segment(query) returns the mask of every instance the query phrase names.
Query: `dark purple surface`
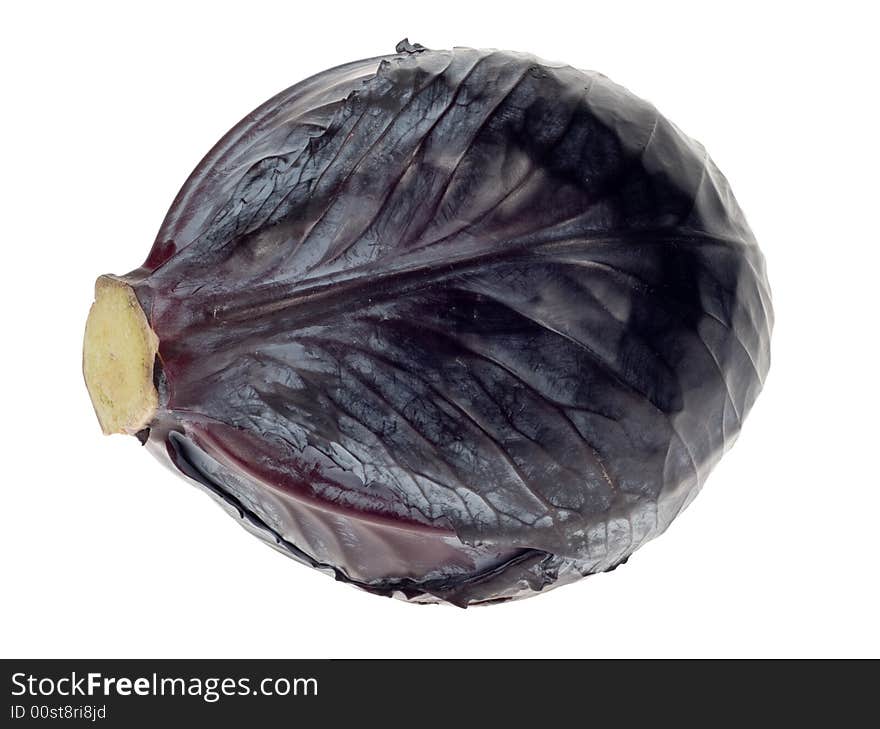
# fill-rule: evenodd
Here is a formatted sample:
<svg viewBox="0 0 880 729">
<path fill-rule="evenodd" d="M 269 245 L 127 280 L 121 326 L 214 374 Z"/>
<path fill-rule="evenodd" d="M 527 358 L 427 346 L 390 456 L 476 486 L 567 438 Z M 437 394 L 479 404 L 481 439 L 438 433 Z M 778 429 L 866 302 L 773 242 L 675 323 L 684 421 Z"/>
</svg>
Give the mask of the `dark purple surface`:
<svg viewBox="0 0 880 729">
<path fill-rule="evenodd" d="M 464 49 L 437 52 L 401 45 L 401 54 L 343 65 L 287 89 L 242 121 L 205 158 L 178 194 L 145 265 L 128 276 L 160 340 L 160 407 L 147 445 L 220 499 L 251 529 L 296 558 L 378 593 L 465 604 L 520 596 L 615 566 L 664 529 L 698 491 L 711 468 L 734 439 L 768 372 L 772 311 L 763 258 L 725 180 L 704 151 L 650 106 L 603 76 L 513 53 Z"/>
</svg>

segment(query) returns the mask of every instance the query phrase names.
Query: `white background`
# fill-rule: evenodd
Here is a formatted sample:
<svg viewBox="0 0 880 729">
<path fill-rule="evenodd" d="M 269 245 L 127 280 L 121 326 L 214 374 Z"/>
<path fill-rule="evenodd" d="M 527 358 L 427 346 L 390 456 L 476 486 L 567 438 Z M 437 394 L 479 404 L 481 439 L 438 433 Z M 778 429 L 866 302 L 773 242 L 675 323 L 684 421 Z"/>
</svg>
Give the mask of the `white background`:
<svg viewBox="0 0 880 729">
<path fill-rule="evenodd" d="M 240 2 L 231 3 L 146 2 L 140 10 L 109 3 L 7 3 L 0 12 L 3 87 L 0 263 L 2 483 L 0 654 L 5 657 L 315 657 L 880 656 L 878 565 L 880 533 L 878 307 L 880 244 L 876 24 L 861 3 L 697 3 L 539 2 Z M 526 601 L 481 609 L 415 606 L 362 593 L 288 560 L 251 537 L 195 488 L 164 470 L 131 438 L 101 436 L 80 375 L 81 337 L 96 275 L 139 266 L 175 193 L 199 158 L 239 118 L 277 91 L 328 66 L 390 51 L 404 35 L 430 47 L 461 45 L 511 48 L 601 71 L 650 101 L 708 149 L 731 183 L 767 256 L 777 315 L 771 376 L 737 444 L 715 471 L 701 495 L 664 536 L 644 547 L 625 567 Z"/>
</svg>

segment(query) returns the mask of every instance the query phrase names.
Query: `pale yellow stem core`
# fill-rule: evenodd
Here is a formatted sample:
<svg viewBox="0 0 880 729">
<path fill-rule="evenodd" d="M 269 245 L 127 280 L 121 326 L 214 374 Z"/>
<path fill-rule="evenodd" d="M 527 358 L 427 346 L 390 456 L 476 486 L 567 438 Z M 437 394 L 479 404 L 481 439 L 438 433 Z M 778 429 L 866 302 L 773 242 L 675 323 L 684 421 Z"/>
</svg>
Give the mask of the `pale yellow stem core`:
<svg viewBox="0 0 880 729">
<path fill-rule="evenodd" d="M 90 397 L 104 434 L 122 433 L 133 434 L 148 426 L 155 413 L 158 405 L 158 396 L 153 381 L 153 371 L 159 340 L 151 328 L 131 286 L 111 276 L 100 276 L 95 284 L 95 300 L 90 310 L 86 325 L 83 350 L 83 372 Z"/>
</svg>

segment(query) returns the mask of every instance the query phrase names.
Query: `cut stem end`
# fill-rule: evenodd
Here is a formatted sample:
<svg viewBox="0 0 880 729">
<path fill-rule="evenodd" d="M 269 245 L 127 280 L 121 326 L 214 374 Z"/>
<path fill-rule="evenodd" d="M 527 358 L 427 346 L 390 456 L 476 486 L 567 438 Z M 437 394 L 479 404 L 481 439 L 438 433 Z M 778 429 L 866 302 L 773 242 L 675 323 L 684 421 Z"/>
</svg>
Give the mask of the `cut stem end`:
<svg viewBox="0 0 880 729">
<path fill-rule="evenodd" d="M 83 349 L 83 373 L 92 403 L 104 434 L 122 433 L 134 434 L 146 427 L 152 419 L 158 406 L 158 395 L 153 382 L 153 370 L 159 342 L 131 286 L 112 276 L 100 276 L 95 285 L 95 300 L 90 310 L 86 324 Z"/>
</svg>

